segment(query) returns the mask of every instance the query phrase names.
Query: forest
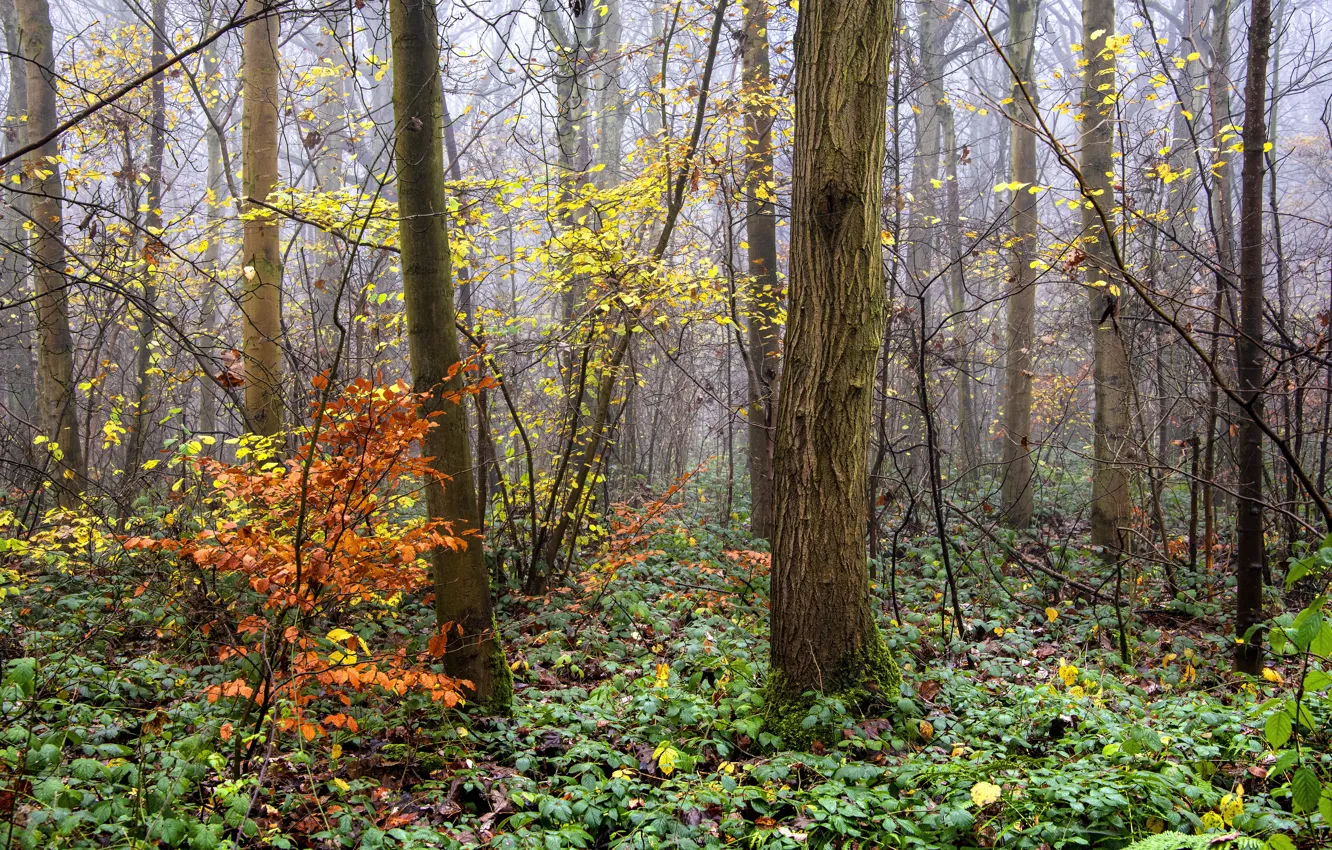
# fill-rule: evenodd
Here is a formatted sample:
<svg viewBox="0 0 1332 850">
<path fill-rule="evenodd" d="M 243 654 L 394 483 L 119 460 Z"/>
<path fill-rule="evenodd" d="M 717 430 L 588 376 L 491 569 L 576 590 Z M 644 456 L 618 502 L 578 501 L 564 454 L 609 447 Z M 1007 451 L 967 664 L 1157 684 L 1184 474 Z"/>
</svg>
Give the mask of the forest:
<svg viewBox="0 0 1332 850">
<path fill-rule="evenodd" d="M 1311 850 L 1332 845 L 1332 2 L 1320 0 L 0 0 L 0 836 L 0 850 L 306 850 L 760 848 Z"/>
</svg>

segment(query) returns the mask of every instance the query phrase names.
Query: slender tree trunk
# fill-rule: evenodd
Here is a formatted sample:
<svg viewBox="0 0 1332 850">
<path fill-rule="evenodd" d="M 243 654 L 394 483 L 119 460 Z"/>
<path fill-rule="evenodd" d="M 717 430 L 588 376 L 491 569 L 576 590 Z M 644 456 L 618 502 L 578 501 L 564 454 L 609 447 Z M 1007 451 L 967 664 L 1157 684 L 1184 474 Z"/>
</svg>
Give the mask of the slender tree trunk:
<svg viewBox="0 0 1332 850">
<path fill-rule="evenodd" d="M 893 9 L 891 0 L 808 0 L 801 10 L 795 36 L 796 92 L 788 320 L 784 377 L 774 454 L 774 533 L 773 537 L 770 719 L 796 718 L 804 691 L 853 692 L 866 688 L 890 697 L 901 678 L 876 626 L 869 596 L 863 512 L 867 483 L 867 452 L 876 359 L 885 323 L 880 214 Z M 784 730 L 798 738 L 799 722 Z"/>
<path fill-rule="evenodd" d="M 243 58 L 243 105 L 242 124 L 243 212 L 251 216 L 243 222 L 243 280 L 241 301 L 246 415 L 250 431 L 270 437 L 281 429 L 283 408 L 280 355 L 282 263 L 279 220 L 261 207 L 278 181 L 278 114 L 279 110 L 278 63 L 279 18 L 268 0 L 245 0 L 245 14 L 255 16 L 269 9 L 273 13 L 246 24 L 244 31 Z"/>
<path fill-rule="evenodd" d="M 459 537 L 479 528 L 465 405 L 451 396 L 462 389 L 447 223 L 437 13 L 434 0 L 389 0 L 394 79 L 395 158 L 399 196 L 401 258 L 411 373 L 416 391 L 431 393 L 422 410 L 435 421 L 422 449 L 432 457 L 432 467 L 448 477 L 446 484 L 431 478 L 426 487 L 428 515 L 449 522 Z M 436 615 L 441 626 L 452 624 L 462 631 L 450 639 L 444 663 L 450 675 L 473 682 L 478 702 L 505 711 L 511 698 L 511 686 L 502 648 L 495 632 L 489 579 L 481 538 L 469 533 L 463 551 L 440 546 L 432 552 Z"/>
<path fill-rule="evenodd" d="M 973 390 L 974 386 L 970 319 L 968 311 L 962 236 L 962 226 L 958 179 L 958 150 L 954 113 L 951 105 L 941 105 L 945 178 L 946 233 L 949 270 L 948 278 L 955 378 L 957 417 L 956 440 L 959 448 L 957 460 L 957 480 L 969 489 L 974 484 L 982 462 L 980 437 L 974 406 Z"/>
<path fill-rule="evenodd" d="M 744 0 L 745 25 L 742 58 L 746 97 L 745 123 L 747 152 L 746 195 L 746 230 L 749 270 L 748 313 L 748 461 L 752 502 L 750 522 L 752 535 L 769 540 L 772 533 L 772 447 L 778 373 L 779 330 L 778 319 L 781 308 L 781 287 L 778 278 L 774 160 L 771 140 L 772 110 L 768 100 L 771 88 L 767 0 Z"/>
<path fill-rule="evenodd" d="M 127 448 L 125 472 L 132 482 L 139 472 L 150 421 L 149 410 L 151 368 L 157 294 L 156 278 L 159 259 L 166 249 L 162 241 L 163 166 L 166 127 L 165 74 L 159 74 L 150 83 L 149 147 L 147 161 L 148 179 L 143 241 L 141 256 L 144 261 L 143 282 L 143 304 L 140 311 L 133 424 Z M 153 0 L 152 12 L 151 61 L 153 68 L 164 64 L 166 57 L 166 0 Z"/>
<path fill-rule="evenodd" d="M 1218 268 L 1212 305 L 1210 359 L 1220 368 L 1221 331 L 1228 298 L 1235 279 L 1234 236 L 1231 168 L 1214 169 L 1211 218 Z M 1221 149 L 1222 128 L 1230 126 L 1229 71 L 1231 53 L 1229 21 L 1233 0 L 1212 0 L 1210 64 L 1208 78 L 1209 106 L 1214 144 Z M 1220 390 L 1214 379 L 1209 382 L 1205 438 L 1203 507 L 1204 511 L 1204 560 L 1209 573 L 1212 567 L 1216 542 L 1216 518 L 1217 443 L 1220 438 L 1217 421 L 1221 414 Z"/>
<path fill-rule="evenodd" d="M 314 110 L 314 127 L 305 140 L 313 163 L 315 185 L 319 192 L 332 193 L 340 189 L 344 182 L 344 150 L 346 146 L 348 122 L 348 95 L 345 44 L 351 27 L 347 8 L 326 11 L 326 23 L 321 25 L 316 46 L 320 60 L 319 66 L 328 77 L 318 93 Z M 338 346 L 345 352 L 351 343 L 345 333 L 340 339 L 334 316 L 342 306 L 339 302 L 344 272 L 340 241 L 331 233 L 320 231 L 316 234 L 317 252 L 317 267 L 311 311 L 319 368 L 333 361 Z"/>
<path fill-rule="evenodd" d="M 30 250 L 35 282 L 41 422 L 52 452 L 52 477 L 62 507 L 74 507 L 82 488 L 85 471 L 77 419 L 72 340 L 68 311 L 69 280 L 66 276 L 66 252 L 63 240 L 63 192 L 58 142 L 53 140 L 32 153 L 26 163 L 34 176 L 26 181 L 31 192 L 32 232 Z M 28 114 L 27 130 L 29 139 L 43 138 L 56 128 L 56 80 L 52 42 L 53 32 L 47 0 L 16 0 L 22 58 L 26 61 L 25 79 Z"/>
<path fill-rule="evenodd" d="M 1038 270 L 1033 266 L 1039 242 L 1038 196 L 1022 189 L 1013 193 L 1011 216 L 1014 247 L 1008 280 L 1010 289 L 1007 300 L 1007 345 L 1003 415 L 1002 507 L 1005 520 L 1012 528 L 1025 529 L 1031 525 L 1034 504 L 1031 447 L 1032 375 Z M 1009 62 L 1015 77 L 1012 84 L 1011 156 L 1013 181 L 1029 185 L 1037 181 L 1035 114 L 1034 54 L 1035 0 L 1009 0 L 1010 44 Z"/>
<path fill-rule="evenodd" d="M 221 140 L 213 129 L 207 129 L 208 173 L 208 191 L 206 221 L 206 232 L 209 243 L 203 259 L 203 266 L 209 276 L 201 308 L 201 319 L 205 337 L 211 345 L 218 327 L 217 290 L 220 285 L 220 251 L 223 234 L 223 221 L 222 198 L 225 186 Z M 215 434 L 218 430 L 218 397 L 213 378 L 206 374 L 199 379 L 200 399 L 199 430 L 205 434 Z M 205 67 L 210 69 L 210 75 L 216 72 L 215 54 L 210 53 L 205 62 Z"/>
<path fill-rule="evenodd" d="M 1114 234 L 1106 226 L 1113 225 L 1116 202 L 1112 182 L 1115 104 L 1104 93 L 1115 89 L 1115 58 L 1105 41 L 1114 34 L 1114 0 L 1083 0 L 1084 49 L 1088 62 L 1084 77 L 1081 163 L 1087 202 L 1082 208 L 1083 248 L 1089 259 L 1085 269 L 1094 352 L 1095 397 L 1091 521 L 1091 543 L 1113 557 L 1127 548 L 1125 527 L 1130 518 L 1130 489 L 1128 476 L 1131 380 L 1128 355 L 1118 322 L 1121 291 L 1113 253 Z"/>
<path fill-rule="evenodd" d="M 1256 627 L 1263 621 L 1262 598 L 1265 555 L 1263 520 L 1263 437 L 1259 422 L 1263 413 L 1263 214 L 1263 194 L 1266 134 L 1266 85 L 1272 24 L 1270 0 L 1252 0 L 1248 36 L 1249 48 L 1245 103 L 1240 235 L 1241 326 L 1237 342 L 1238 388 L 1248 409 L 1240 424 L 1238 453 L 1239 497 L 1237 507 L 1236 584 L 1236 633 L 1235 668 L 1242 673 L 1257 674 L 1262 667 L 1262 637 Z"/>
</svg>

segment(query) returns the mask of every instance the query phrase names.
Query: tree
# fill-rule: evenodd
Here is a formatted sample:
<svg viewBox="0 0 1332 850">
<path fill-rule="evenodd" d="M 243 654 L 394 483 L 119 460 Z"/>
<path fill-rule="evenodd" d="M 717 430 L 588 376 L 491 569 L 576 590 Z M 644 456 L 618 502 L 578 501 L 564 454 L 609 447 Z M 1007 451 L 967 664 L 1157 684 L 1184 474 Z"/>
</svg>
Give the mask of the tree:
<svg viewBox="0 0 1332 850">
<path fill-rule="evenodd" d="M 880 215 L 885 144 L 885 116 L 893 19 L 891 0 L 811 0 L 801 11 L 796 32 L 796 92 L 788 320 L 783 388 L 775 441 L 770 700 L 771 728 L 791 739 L 801 736 L 803 693 L 895 692 L 900 675 L 875 623 L 869 595 L 863 514 L 867 480 L 867 449 L 876 359 L 884 330 L 886 299 L 883 279 Z"/>
<path fill-rule="evenodd" d="M 74 348 L 69 324 L 67 259 L 63 233 L 62 182 L 58 140 L 53 139 L 32 152 L 24 164 L 32 189 L 30 254 L 35 283 L 41 423 L 51 451 L 56 489 L 61 506 L 72 507 L 77 501 L 84 475 L 82 448 L 78 428 L 73 364 Z M 33 142 L 51 134 L 57 123 L 55 63 L 52 44 L 53 32 L 47 0 L 16 0 L 22 57 L 26 61 L 27 135 Z"/>
<path fill-rule="evenodd" d="M 1256 629 L 1263 619 L 1262 598 L 1265 558 L 1263 515 L 1263 435 L 1262 431 L 1264 372 L 1262 361 L 1264 339 L 1263 246 L 1263 190 L 1267 136 L 1266 119 L 1266 79 L 1272 27 L 1271 0 L 1252 0 L 1249 21 L 1241 186 L 1240 259 L 1241 308 L 1240 329 L 1236 345 L 1238 386 L 1247 414 L 1240 423 L 1238 448 L 1239 488 L 1236 523 L 1236 629 L 1235 668 L 1242 673 L 1258 674 L 1262 666 L 1261 634 Z"/>
<path fill-rule="evenodd" d="M 283 271 L 280 243 L 280 222 L 264 205 L 278 178 L 278 98 L 278 55 L 279 15 L 271 7 L 271 0 L 245 0 L 246 15 L 263 15 L 245 25 L 243 52 L 242 166 L 243 170 L 243 273 L 242 298 L 245 405 L 248 428 L 267 437 L 281 429 L 283 404 L 280 381 L 281 289 Z"/>
<path fill-rule="evenodd" d="M 143 284 L 143 302 L 140 311 L 133 424 L 126 455 L 125 474 L 132 477 L 139 470 L 150 420 L 149 414 L 152 347 L 155 326 L 154 313 L 157 308 L 157 284 L 155 279 L 165 246 L 162 241 L 163 161 L 165 151 L 166 117 L 165 74 L 158 74 L 150 83 L 150 120 L 147 165 L 148 180 L 142 249 L 141 254 L 144 261 Z M 166 0 L 153 0 L 151 24 L 151 62 L 154 67 L 160 66 L 166 59 Z"/>
<path fill-rule="evenodd" d="M 770 101 L 771 77 L 769 49 L 767 0 L 745 0 L 742 63 L 745 87 L 746 169 L 746 234 L 748 246 L 749 277 L 747 362 L 748 382 L 748 459 L 751 493 L 751 531 L 756 537 L 769 538 L 772 532 L 772 449 L 778 367 L 780 293 L 773 181 L 775 177 L 771 135 L 773 110 Z"/>
<path fill-rule="evenodd" d="M 1033 492 L 1031 446 L 1032 375 L 1037 282 L 1036 255 L 1039 225 L 1037 195 L 1021 188 L 1013 193 L 1011 212 L 1013 250 L 1008 281 L 1007 332 L 1003 417 L 1003 465 L 1002 508 L 1007 524 L 1022 530 L 1030 525 L 1033 512 Z M 1035 184 L 1037 177 L 1034 68 L 1035 38 L 1035 0 L 1009 0 L 1009 63 L 1012 76 L 1011 137 L 1012 179 L 1021 184 Z"/>
<path fill-rule="evenodd" d="M 17 15 L 13 0 L 0 0 L 0 23 L 3 27 L 7 56 L 8 95 L 5 107 L 2 145 L 6 151 L 18 148 L 26 139 L 25 124 L 27 112 L 26 97 L 26 63 L 22 58 Z M 6 405 L 29 421 L 37 420 L 40 415 L 37 408 L 37 387 L 31 367 L 32 311 L 30 305 L 17 314 L 24 343 L 7 348 L 0 357 Z M 24 242 L 24 222 L 27 218 L 26 197 L 20 193 L 11 198 L 0 210 L 0 237 L 11 250 L 0 252 L 0 292 L 17 294 L 27 272 L 24 252 L 17 250 Z M 25 450 L 35 435 L 29 431 L 20 438 Z"/>
<path fill-rule="evenodd" d="M 1130 517 L 1130 492 L 1128 476 L 1131 378 L 1128 354 L 1119 324 L 1119 305 L 1122 297 L 1111 229 L 1116 204 L 1112 176 L 1113 163 L 1115 98 L 1107 96 L 1115 84 L 1115 49 L 1109 42 L 1114 33 L 1114 0 L 1083 0 L 1084 49 L 1087 60 L 1083 85 L 1080 166 L 1084 199 L 1082 214 L 1082 249 L 1087 258 L 1085 270 L 1094 353 L 1093 471 L 1092 476 L 1091 542 L 1111 557 L 1127 548 L 1123 529 Z"/>
<path fill-rule="evenodd" d="M 422 449 L 431 456 L 431 467 L 450 478 L 445 485 L 433 478 L 425 483 L 428 516 L 451 523 L 454 535 L 468 539 L 466 548 L 437 547 L 432 553 L 436 617 L 441 626 L 452 625 L 461 631 L 450 638 L 444 664 L 451 677 L 472 681 L 478 702 L 505 711 L 511 699 L 509 672 L 495 629 L 491 593 L 481 540 L 473 532 L 480 527 L 465 409 L 458 395 L 463 386 L 452 284 L 443 153 L 443 120 L 439 70 L 438 19 L 434 0 L 391 0 L 389 7 L 393 66 L 394 152 L 398 186 L 402 274 L 411 374 L 416 392 L 431 394 L 421 407 L 436 424 L 425 437 Z"/>
</svg>

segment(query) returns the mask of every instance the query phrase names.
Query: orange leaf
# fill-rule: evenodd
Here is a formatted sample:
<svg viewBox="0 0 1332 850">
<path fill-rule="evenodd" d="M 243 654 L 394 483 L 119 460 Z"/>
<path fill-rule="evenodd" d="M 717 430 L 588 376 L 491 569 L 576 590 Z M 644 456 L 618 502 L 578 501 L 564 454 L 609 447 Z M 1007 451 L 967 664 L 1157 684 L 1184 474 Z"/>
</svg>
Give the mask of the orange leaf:
<svg viewBox="0 0 1332 850">
<path fill-rule="evenodd" d="M 431 638 L 428 644 L 428 650 L 431 655 L 439 658 L 445 654 L 447 646 L 447 634 L 441 633 Z"/>
</svg>

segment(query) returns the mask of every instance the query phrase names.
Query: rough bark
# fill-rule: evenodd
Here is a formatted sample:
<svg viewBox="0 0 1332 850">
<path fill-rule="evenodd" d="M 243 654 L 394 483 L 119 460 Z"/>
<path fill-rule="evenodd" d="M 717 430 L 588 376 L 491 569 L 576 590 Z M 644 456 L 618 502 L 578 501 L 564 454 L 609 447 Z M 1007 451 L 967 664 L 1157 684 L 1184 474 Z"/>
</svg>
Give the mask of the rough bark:
<svg viewBox="0 0 1332 850">
<path fill-rule="evenodd" d="M 83 458 L 76 413 L 76 395 L 73 368 L 73 344 L 69 321 L 65 247 L 63 241 L 63 194 L 58 141 L 52 141 L 34 151 L 25 161 L 28 188 L 32 191 L 30 257 L 34 273 L 38 343 L 39 404 L 43 428 L 52 448 L 51 474 L 61 506 L 72 507 L 78 499 L 84 477 Z M 47 0 L 16 0 L 22 57 L 26 62 L 25 80 L 28 112 L 28 137 L 39 139 L 51 133 L 57 124 L 56 87 L 52 41 L 53 32 Z"/>
<path fill-rule="evenodd" d="M 435 421 L 422 450 L 432 458 L 432 467 L 449 478 L 446 483 L 432 478 L 426 489 L 428 515 L 452 523 L 456 536 L 479 529 L 466 411 L 461 399 L 448 397 L 462 389 L 447 224 L 437 10 L 433 0 L 389 0 L 393 65 L 393 94 L 402 273 L 412 380 L 417 391 L 431 393 L 422 410 Z M 450 675 L 473 682 L 478 702 L 503 711 L 511 700 L 511 683 L 493 621 L 493 606 L 481 539 L 473 534 L 462 552 L 439 546 L 432 554 L 436 616 L 441 626 L 452 624 L 462 630 L 450 638 L 444 662 Z"/>
<path fill-rule="evenodd" d="M 1085 0 L 1083 5 L 1084 49 L 1088 64 L 1085 69 L 1082 105 L 1080 169 L 1084 180 L 1084 203 L 1082 213 L 1082 240 L 1087 259 L 1084 271 L 1089 297 L 1090 324 L 1093 337 L 1093 366 L 1094 388 L 1091 542 L 1110 557 L 1126 549 L 1125 526 L 1130 516 L 1130 484 L 1128 476 L 1131 381 L 1128 354 L 1118 321 L 1119 301 L 1123 293 L 1116 270 L 1112 241 L 1115 237 L 1105 224 L 1113 224 L 1116 203 L 1113 186 L 1114 104 L 1106 93 L 1114 91 L 1115 59 L 1105 40 L 1114 34 L 1114 5 L 1112 0 Z"/>
<path fill-rule="evenodd" d="M 749 272 L 748 297 L 748 462 L 751 492 L 750 528 L 754 536 L 767 539 L 772 535 L 772 444 L 778 376 L 779 326 L 781 295 L 778 268 L 773 153 L 771 140 L 772 110 L 768 98 L 771 87 L 767 0 L 744 0 L 745 23 L 742 62 L 745 93 L 745 119 L 747 152 L 746 195 L 746 232 Z"/>
<path fill-rule="evenodd" d="M 1262 355 L 1264 331 L 1263 304 L 1263 187 L 1265 166 L 1266 120 L 1266 82 L 1272 25 L 1270 0 L 1252 0 L 1249 21 L 1249 48 L 1243 135 L 1244 146 L 1241 188 L 1240 255 L 1241 315 L 1237 345 L 1238 387 L 1247 408 L 1241 423 L 1237 450 L 1239 471 L 1236 538 L 1236 631 L 1235 668 L 1242 673 L 1258 674 L 1262 666 L 1262 637 L 1256 626 L 1263 621 L 1262 598 L 1265 558 L 1263 519 L 1263 437 L 1259 422 L 1263 414 L 1263 368 Z"/>
<path fill-rule="evenodd" d="M 246 415 L 250 431 L 267 436 L 276 434 L 281 426 L 283 407 L 280 355 L 282 263 L 279 220 L 261 207 L 278 181 L 278 52 L 279 16 L 275 13 L 248 23 L 244 28 L 242 141 L 243 197 L 243 280 L 241 301 Z M 258 15 L 270 7 L 269 0 L 245 0 L 245 14 Z"/>
<path fill-rule="evenodd" d="M 1005 521 L 1013 528 L 1024 529 L 1031 525 L 1033 510 L 1033 468 L 1031 452 L 1032 371 L 1038 270 L 1033 266 L 1038 246 L 1038 195 L 1022 190 L 1013 193 L 1010 211 L 1013 246 L 1008 282 L 1005 378 L 1003 415 L 1002 466 L 1002 508 Z M 1035 0 L 1009 0 L 1010 42 L 1008 59 L 1013 76 L 1010 133 L 1013 181 L 1034 185 L 1037 166 L 1034 105 L 1037 92 L 1034 80 Z"/>
<path fill-rule="evenodd" d="M 807 690 L 834 692 L 878 691 L 890 697 L 900 679 L 875 623 L 869 595 L 863 514 L 867 480 L 867 449 L 876 358 L 885 322 L 886 294 L 883 282 L 880 214 L 893 5 L 891 0 L 810 0 L 801 10 L 796 32 L 796 92 L 788 320 L 783 387 L 775 442 L 770 714 L 796 719 L 796 725 L 775 723 L 778 733 L 799 728 L 799 712 L 790 710 Z"/>
</svg>

